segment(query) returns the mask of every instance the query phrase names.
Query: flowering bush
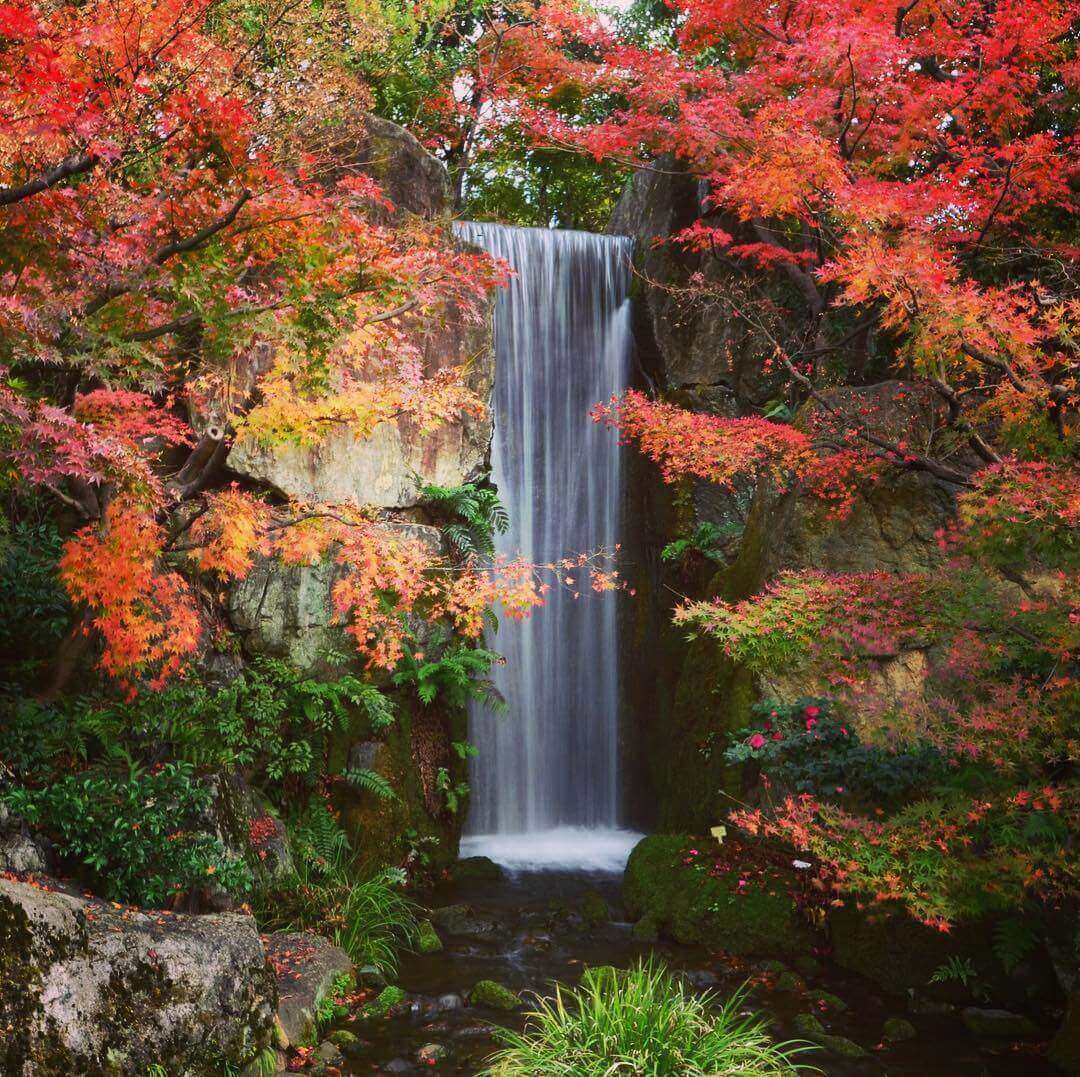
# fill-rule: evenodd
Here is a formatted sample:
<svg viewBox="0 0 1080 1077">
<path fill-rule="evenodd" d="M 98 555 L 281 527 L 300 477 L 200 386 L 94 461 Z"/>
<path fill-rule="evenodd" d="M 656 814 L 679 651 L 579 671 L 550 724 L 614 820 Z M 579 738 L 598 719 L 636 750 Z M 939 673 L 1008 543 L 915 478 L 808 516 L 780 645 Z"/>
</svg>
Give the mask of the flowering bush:
<svg viewBox="0 0 1080 1077">
<path fill-rule="evenodd" d="M 754 706 L 755 721 L 732 736 L 732 744 L 724 753 L 730 763 L 757 762 L 768 782 L 789 793 L 810 794 L 845 802 L 854 801 L 866 806 L 889 806 L 941 774 L 944 769 L 944 758 L 927 743 L 899 750 L 863 743 L 849 721 L 835 715 L 832 700 L 804 698 L 793 704 L 761 703 Z"/>
</svg>

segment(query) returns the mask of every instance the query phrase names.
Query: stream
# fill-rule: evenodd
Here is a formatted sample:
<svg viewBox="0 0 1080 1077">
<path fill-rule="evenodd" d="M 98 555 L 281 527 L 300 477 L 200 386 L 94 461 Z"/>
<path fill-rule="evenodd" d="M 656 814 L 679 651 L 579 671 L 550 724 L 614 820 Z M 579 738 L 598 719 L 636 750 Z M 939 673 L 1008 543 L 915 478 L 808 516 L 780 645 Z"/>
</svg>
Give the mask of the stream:
<svg viewBox="0 0 1080 1077">
<path fill-rule="evenodd" d="M 468 993 L 479 980 L 494 980 L 517 992 L 544 991 L 554 979 L 574 984 L 588 965 L 626 966 L 652 954 L 686 977 L 697 991 L 717 991 L 723 998 L 747 979 L 755 981 L 750 1007 L 772 1017 L 777 1039 L 797 1038 L 791 1021 L 799 1013 L 818 1012 L 832 1033 L 850 1038 L 870 1051 L 869 1057 L 853 1061 L 820 1051 L 806 1059 L 825 1073 L 839 1077 L 1038 1077 L 1055 1072 L 1039 1057 L 1036 1046 L 979 1041 L 967 1035 L 954 1014 L 907 1014 L 902 1000 L 891 998 L 870 982 L 829 965 L 808 979 L 807 992 L 780 991 L 769 963 L 708 954 L 705 950 L 662 942 L 648 943 L 636 941 L 620 907 L 621 874 L 548 871 L 510 873 L 501 880 L 446 884 L 429 897 L 432 907 L 469 906 L 457 935 L 440 929 L 446 948 L 437 953 L 404 955 L 397 981 L 408 996 L 389 1017 L 338 1022 L 358 1039 L 345 1048 L 346 1072 L 354 1074 L 401 1073 L 476 1074 L 496 1046 L 494 1026 L 523 1027 L 527 1006 L 512 1014 L 466 1003 Z M 890 1016 L 904 1016 L 917 1027 L 916 1039 L 886 1047 L 879 1046 L 883 1022 Z M 610 921 L 591 928 L 579 911 L 589 894 L 600 894 L 612 909 Z M 823 989 L 844 1000 L 850 1009 L 842 1013 L 817 1011 L 811 995 Z"/>
</svg>

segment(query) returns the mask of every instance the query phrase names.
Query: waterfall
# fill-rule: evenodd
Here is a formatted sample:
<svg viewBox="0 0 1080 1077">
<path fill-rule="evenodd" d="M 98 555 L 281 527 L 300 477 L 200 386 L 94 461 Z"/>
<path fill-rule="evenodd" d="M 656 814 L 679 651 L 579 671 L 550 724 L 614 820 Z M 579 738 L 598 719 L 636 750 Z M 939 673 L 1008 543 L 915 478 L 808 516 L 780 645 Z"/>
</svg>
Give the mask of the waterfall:
<svg viewBox="0 0 1080 1077">
<path fill-rule="evenodd" d="M 585 233 L 462 222 L 456 228 L 459 237 L 508 262 L 516 275 L 498 297 L 495 315 L 496 374 L 493 479 L 512 520 L 508 533 L 497 538 L 497 551 L 542 565 L 602 547 L 611 551 L 619 540 L 622 491 L 618 438 L 589 419 L 591 407 L 627 387 L 631 346 L 629 298 L 631 240 Z M 621 867 L 633 836 L 619 830 L 618 704 L 619 696 L 618 595 L 592 593 L 587 570 L 565 572 L 575 583 L 551 588 L 544 607 L 523 622 L 502 618 L 486 644 L 507 658 L 495 672 L 495 683 L 510 707 L 504 715 L 478 705 L 470 713 L 471 740 L 479 749 L 471 768 L 472 801 L 464 848 L 509 864 Z"/>
</svg>

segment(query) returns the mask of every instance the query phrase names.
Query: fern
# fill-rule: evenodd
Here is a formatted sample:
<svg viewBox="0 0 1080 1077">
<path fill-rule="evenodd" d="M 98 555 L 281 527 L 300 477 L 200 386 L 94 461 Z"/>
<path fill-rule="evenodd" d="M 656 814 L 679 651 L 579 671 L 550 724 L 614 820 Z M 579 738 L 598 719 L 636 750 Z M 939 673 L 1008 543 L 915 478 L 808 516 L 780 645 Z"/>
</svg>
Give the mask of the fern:
<svg viewBox="0 0 1080 1077">
<path fill-rule="evenodd" d="M 372 794 L 381 800 L 397 800 L 398 797 L 390 783 L 384 776 L 370 769 L 364 768 L 352 768 L 344 771 L 342 776 L 357 788 L 361 790 Z"/>
<path fill-rule="evenodd" d="M 421 702 L 428 706 L 439 699 L 450 707 L 463 707 L 472 701 L 481 702 L 497 711 L 505 711 L 507 704 L 491 680 L 486 676 L 494 665 L 502 661 L 501 655 L 483 648 L 474 648 L 455 643 L 449 646 L 439 658 L 420 664 L 409 656 L 405 657 L 394 675 L 394 683 L 399 686 L 413 685 Z"/>
<path fill-rule="evenodd" d="M 1010 973 L 1035 947 L 1038 940 L 1038 932 L 1031 924 L 1023 920 L 1011 918 L 999 921 L 994 927 L 992 952 L 1002 965 L 1006 973 Z"/>
<path fill-rule="evenodd" d="M 953 955 L 942 965 L 935 969 L 928 982 L 940 984 L 952 982 L 957 982 L 969 989 L 977 979 L 977 973 L 970 958 L 961 958 Z"/>
<path fill-rule="evenodd" d="M 314 798 L 296 825 L 293 832 L 293 845 L 306 862 L 318 871 L 329 872 L 351 851 L 348 838 L 337 819 L 323 800 Z"/>
<path fill-rule="evenodd" d="M 509 517 L 495 490 L 470 483 L 452 487 L 443 487 L 432 484 L 421 484 L 418 476 L 413 476 L 419 487 L 420 498 L 449 519 L 443 529 L 444 537 L 463 559 L 470 560 L 480 557 L 491 557 L 494 553 L 494 535 L 505 533 L 509 527 Z"/>
</svg>

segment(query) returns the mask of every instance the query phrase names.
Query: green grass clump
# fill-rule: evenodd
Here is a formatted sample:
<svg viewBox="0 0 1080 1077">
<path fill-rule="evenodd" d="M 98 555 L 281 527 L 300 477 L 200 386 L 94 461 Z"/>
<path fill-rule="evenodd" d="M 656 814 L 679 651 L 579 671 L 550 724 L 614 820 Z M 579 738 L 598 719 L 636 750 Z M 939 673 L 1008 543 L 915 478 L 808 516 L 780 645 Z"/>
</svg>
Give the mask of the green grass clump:
<svg viewBox="0 0 1080 1077">
<path fill-rule="evenodd" d="M 522 1074 L 566 1075 L 576 1077 L 609 1077 L 614 1074 L 633 1074 L 649 1077 L 678 1074 L 684 1077 L 725 1075 L 787 1077 L 811 1070 L 793 1060 L 812 1046 L 796 1042 L 774 1044 L 766 1034 L 764 1018 L 740 1014 L 746 992 L 741 989 L 721 1004 L 715 996 L 695 996 L 685 985 L 671 976 L 663 966 L 649 961 L 626 971 L 605 967 L 586 970 L 579 989 L 556 985 L 553 998 L 538 998 L 537 1009 L 528 1014 L 524 1032 L 500 1031 L 505 1046 L 488 1060 L 488 1077 Z"/>
</svg>

